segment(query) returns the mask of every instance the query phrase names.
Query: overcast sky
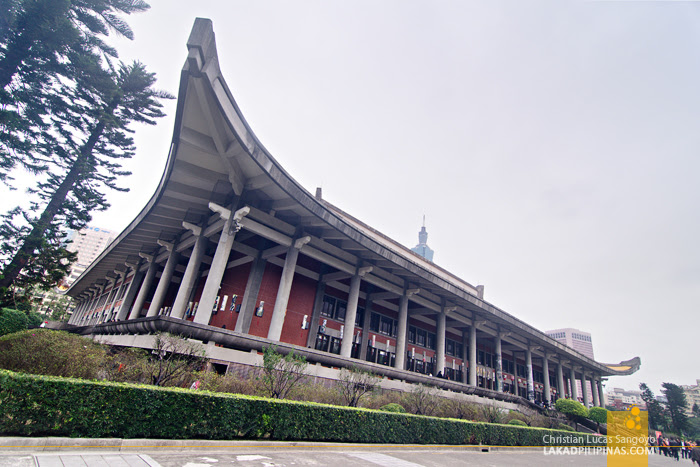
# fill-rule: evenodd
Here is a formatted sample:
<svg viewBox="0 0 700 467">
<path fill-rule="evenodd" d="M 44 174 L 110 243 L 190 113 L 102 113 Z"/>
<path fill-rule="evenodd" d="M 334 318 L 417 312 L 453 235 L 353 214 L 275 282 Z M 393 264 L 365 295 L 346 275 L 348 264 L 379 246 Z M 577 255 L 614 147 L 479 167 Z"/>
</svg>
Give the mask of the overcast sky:
<svg viewBox="0 0 700 467">
<path fill-rule="evenodd" d="M 693 385 L 700 374 L 698 343 L 700 292 L 700 218 L 698 208 L 700 161 L 700 3 L 691 2 L 612 2 L 324 1 L 308 2 L 151 0 L 151 11 L 127 19 L 136 33 L 135 42 L 116 41 L 123 60 L 139 59 L 158 75 L 159 87 L 177 95 L 178 77 L 186 56 L 186 41 L 195 17 L 212 19 L 223 73 L 238 104 L 256 135 L 282 166 L 310 192 L 322 185 L 324 198 L 409 247 L 414 247 L 424 214 L 435 262 L 471 283 L 485 285 L 485 300 L 542 330 L 572 327 L 591 333 L 596 360 L 612 363 L 640 355 L 643 368 L 633 376 L 614 378 L 607 385 L 634 389 L 644 380 L 658 393 L 662 381 Z M 138 155 L 130 162 L 129 194 L 110 193 L 111 210 L 95 215 L 93 225 L 120 231 L 133 219 L 154 192 L 164 166 L 173 127 L 174 100 L 156 128 L 137 128 Z"/>
</svg>

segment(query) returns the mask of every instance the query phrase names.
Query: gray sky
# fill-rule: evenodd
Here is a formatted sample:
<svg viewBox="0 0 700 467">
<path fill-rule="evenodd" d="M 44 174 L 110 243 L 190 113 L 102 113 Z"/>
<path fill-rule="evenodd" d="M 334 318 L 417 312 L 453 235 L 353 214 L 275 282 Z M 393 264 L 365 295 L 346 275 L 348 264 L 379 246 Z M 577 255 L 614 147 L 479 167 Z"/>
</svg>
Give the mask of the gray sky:
<svg viewBox="0 0 700 467">
<path fill-rule="evenodd" d="M 484 283 L 486 300 L 542 330 L 573 327 L 592 333 L 596 360 L 610 363 L 640 355 L 643 368 L 633 376 L 611 379 L 607 386 L 635 388 L 644 380 L 658 393 L 662 381 L 693 385 L 700 376 L 697 347 L 698 309 L 700 302 L 700 218 L 697 214 L 700 131 L 700 4 L 693 2 L 532 2 L 404 1 L 300 2 L 151 0 L 150 12 L 129 18 L 137 40 L 117 42 L 123 60 L 138 58 L 159 76 L 159 87 L 175 94 L 194 17 L 212 18 L 223 73 L 250 126 L 272 155 L 310 192 L 322 185 L 325 198 L 405 245 L 414 247 L 424 213 L 436 262 L 474 285 Z M 153 193 L 162 172 L 173 128 L 174 100 L 157 127 L 137 129 L 138 154 L 130 163 L 129 194 L 111 193 L 112 209 L 96 215 L 92 225 L 121 230 L 135 217 Z"/>
</svg>

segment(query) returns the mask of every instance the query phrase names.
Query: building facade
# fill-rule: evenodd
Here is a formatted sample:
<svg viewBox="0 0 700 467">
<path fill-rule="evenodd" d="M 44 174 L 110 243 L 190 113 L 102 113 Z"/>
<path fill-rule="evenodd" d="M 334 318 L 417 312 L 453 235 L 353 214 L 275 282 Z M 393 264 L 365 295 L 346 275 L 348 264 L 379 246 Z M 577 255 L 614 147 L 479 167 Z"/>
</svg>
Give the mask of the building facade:
<svg viewBox="0 0 700 467">
<path fill-rule="evenodd" d="M 140 337 L 155 331 L 168 331 L 213 344 L 231 365 L 246 365 L 253 353 L 272 343 L 282 352 L 292 351 L 323 367 L 358 367 L 394 380 L 428 383 L 443 375 L 442 388 L 508 401 L 551 401 L 558 397 L 577 397 L 577 384 L 569 385 L 568 380 L 585 380 L 596 405 L 602 400 L 602 381 L 605 376 L 631 374 L 640 366 L 638 357 L 613 366 L 600 363 L 568 347 L 484 300 L 483 287 L 473 286 L 324 200 L 320 191 L 312 195 L 291 178 L 256 138 L 237 106 L 220 72 L 211 21 L 197 18 L 188 42 L 189 53 L 182 72 L 174 133 L 167 164 L 155 194 L 126 230 L 89 266 L 68 292 L 79 304 L 70 322 L 73 330 L 122 345 L 138 345 Z"/>
<path fill-rule="evenodd" d="M 637 390 L 626 390 L 622 388 L 612 388 L 606 392 L 607 401 L 607 405 L 612 407 L 616 410 L 627 410 L 635 406 L 643 410 L 646 410 L 646 404 L 641 396 L 641 391 Z"/>
<path fill-rule="evenodd" d="M 545 332 L 548 336 L 594 360 L 594 354 L 593 350 L 591 334 L 574 328 L 563 328 Z M 589 396 L 585 400 L 583 396 L 584 393 L 581 380 L 577 380 L 577 387 L 580 400 L 585 406 L 591 406 L 593 401 L 590 389 L 584 392 Z"/>
<path fill-rule="evenodd" d="M 71 230 L 66 240 L 68 243 L 67 250 L 77 253 L 77 258 L 74 264 L 72 265 L 70 274 L 65 278 L 65 285 L 69 287 L 116 237 L 116 232 L 93 226 L 89 226 L 79 231 Z"/>
<path fill-rule="evenodd" d="M 681 386 L 686 396 L 687 406 L 687 415 L 693 415 L 692 408 L 696 405 L 700 408 L 700 379 L 697 379 L 695 385 L 683 385 Z"/>
</svg>

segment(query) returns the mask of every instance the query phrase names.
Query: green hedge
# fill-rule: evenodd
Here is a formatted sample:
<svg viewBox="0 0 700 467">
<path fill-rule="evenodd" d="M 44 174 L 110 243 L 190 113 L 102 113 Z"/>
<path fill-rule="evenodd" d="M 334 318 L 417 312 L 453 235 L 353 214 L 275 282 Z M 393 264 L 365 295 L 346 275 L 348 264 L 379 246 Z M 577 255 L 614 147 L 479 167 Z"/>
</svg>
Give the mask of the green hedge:
<svg viewBox="0 0 700 467">
<path fill-rule="evenodd" d="M 2 308 L 0 311 L 0 336 L 16 332 L 27 329 L 28 323 L 27 314 L 21 311 L 7 308 Z"/>
<path fill-rule="evenodd" d="M 44 376 L 27 375 L 0 370 L 0 436 L 43 436 L 193 439 L 265 438 L 279 440 L 299 440 L 360 443 L 521 445 L 525 446 L 544 445 L 543 436 L 568 435 L 561 431 L 455 420 L 279 400 L 189 390 L 81 380 Z M 600 438 L 581 435 L 581 444 L 595 444 Z"/>
</svg>

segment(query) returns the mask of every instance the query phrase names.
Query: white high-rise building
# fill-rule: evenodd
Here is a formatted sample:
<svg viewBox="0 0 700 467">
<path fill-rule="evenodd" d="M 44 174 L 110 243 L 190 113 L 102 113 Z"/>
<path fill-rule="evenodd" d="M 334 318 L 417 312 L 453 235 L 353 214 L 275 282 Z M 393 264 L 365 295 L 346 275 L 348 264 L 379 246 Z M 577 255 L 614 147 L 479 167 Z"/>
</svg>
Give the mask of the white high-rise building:
<svg viewBox="0 0 700 467">
<path fill-rule="evenodd" d="M 569 328 L 565 328 L 556 330 L 544 331 L 548 336 L 564 344 L 586 356 L 594 360 L 594 354 L 593 350 L 591 334 L 577 329 Z"/>
<path fill-rule="evenodd" d="M 544 331 L 546 335 L 592 359 L 594 359 L 594 354 L 593 350 L 591 334 L 574 328 L 564 328 L 548 331 Z M 586 406 L 590 405 L 592 402 L 592 394 L 590 385 L 590 381 L 588 384 L 588 401 L 584 401 Z M 581 380 L 577 380 L 577 389 L 579 397 L 583 396 Z"/>
<path fill-rule="evenodd" d="M 65 286 L 70 286 L 83 272 L 117 236 L 115 232 L 97 227 L 90 226 L 78 231 L 70 231 L 67 237 L 67 242 L 70 242 L 67 248 L 70 251 L 77 252 L 78 257 L 65 281 Z"/>
</svg>

